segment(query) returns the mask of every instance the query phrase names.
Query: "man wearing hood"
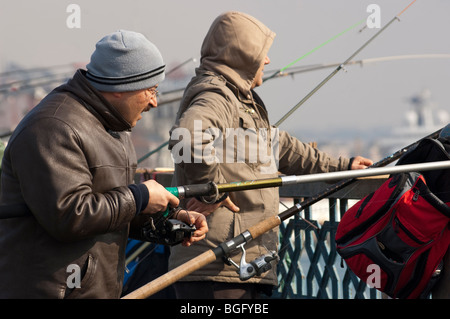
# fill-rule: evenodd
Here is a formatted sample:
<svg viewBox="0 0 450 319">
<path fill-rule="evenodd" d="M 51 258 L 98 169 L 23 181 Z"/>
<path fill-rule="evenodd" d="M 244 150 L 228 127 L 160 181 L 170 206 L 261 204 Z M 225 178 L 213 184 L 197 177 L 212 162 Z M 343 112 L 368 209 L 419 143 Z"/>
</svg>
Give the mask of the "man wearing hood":
<svg viewBox="0 0 450 319">
<path fill-rule="evenodd" d="M 171 134 L 170 146 L 175 163 L 174 185 L 185 185 L 212 182 L 223 183 L 277 177 L 279 172 L 290 175 L 295 175 L 365 168 L 373 162 L 360 156 L 351 159 L 343 158 L 335 159 L 322 152 L 271 126 L 265 105 L 253 89 L 262 84 L 264 66 L 270 62 L 268 52 L 276 35 L 254 17 L 238 12 L 227 12 L 216 18 L 205 37 L 201 50 L 201 63 L 194 77 L 186 88 Z M 168 265 L 172 269 L 184 263 L 201 253 L 229 240 L 257 223 L 278 213 L 279 197 L 277 188 L 266 188 L 231 193 L 208 204 L 192 198 L 185 207 L 201 212 L 207 216 L 209 231 L 204 241 L 193 244 L 189 249 L 173 247 Z M 225 264 L 221 259 L 194 272 L 174 285 L 178 298 L 255 298 L 262 291 L 270 294 L 273 287 L 277 285 L 276 268 L 243 282 L 239 278 L 234 266 Z M 278 229 L 273 229 L 245 245 L 248 262 L 278 248 Z M 239 251 L 229 258 L 239 265 Z"/>
<path fill-rule="evenodd" d="M 129 132 L 141 118 L 141 114 L 157 106 L 156 94 L 157 86 L 164 78 L 165 65 L 158 49 L 140 33 L 121 30 L 103 37 L 97 44 L 86 70 L 78 70 L 72 79 L 54 90 L 32 109 L 18 125 L 7 146 L 2 163 L 0 203 L 0 298 L 120 298 L 125 266 L 125 252 L 130 226 L 138 219 L 148 221 L 150 215 L 163 210 L 169 205 L 177 207 L 180 201 L 159 184 L 152 180 L 138 185 L 133 184 L 137 161 Z M 195 223 L 197 230 L 190 240 L 185 239 L 185 246 L 203 238 L 207 228 L 204 216 L 195 212 L 183 213 L 178 217 L 188 223 Z"/>
</svg>

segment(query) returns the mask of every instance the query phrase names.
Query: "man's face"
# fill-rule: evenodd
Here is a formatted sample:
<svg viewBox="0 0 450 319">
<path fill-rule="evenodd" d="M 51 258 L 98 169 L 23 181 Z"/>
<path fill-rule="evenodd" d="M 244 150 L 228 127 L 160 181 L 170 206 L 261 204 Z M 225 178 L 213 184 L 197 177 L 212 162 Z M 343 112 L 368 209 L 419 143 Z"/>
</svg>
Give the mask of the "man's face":
<svg viewBox="0 0 450 319">
<path fill-rule="evenodd" d="M 137 122 L 142 118 L 142 113 L 148 111 L 152 108 L 157 108 L 157 100 L 156 96 L 157 92 L 157 86 L 156 86 L 149 89 L 145 89 L 136 91 L 126 92 L 121 92 L 114 95 L 115 99 L 111 102 L 115 108 L 119 111 L 124 118 L 132 127 L 136 126 Z"/>
<path fill-rule="evenodd" d="M 266 56 L 263 62 L 258 70 L 256 74 L 252 85 L 252 89 L 258 86 L 262 85 L 263 81 L 263 77 L 264 73 L 263 74 L 264 68 L 264 66 L 270 63 L 270 60 L 268 56 Z"/>
</svg>

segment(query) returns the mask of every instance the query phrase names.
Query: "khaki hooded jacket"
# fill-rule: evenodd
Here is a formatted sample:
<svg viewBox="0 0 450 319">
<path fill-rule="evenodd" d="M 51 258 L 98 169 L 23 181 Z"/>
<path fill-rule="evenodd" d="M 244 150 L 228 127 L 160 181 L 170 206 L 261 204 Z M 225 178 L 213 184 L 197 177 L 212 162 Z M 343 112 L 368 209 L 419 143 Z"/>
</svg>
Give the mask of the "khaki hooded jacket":
<svg viewBox="0 0 450 319">
<path fill-rule="evenodd" d="M 175 123 L 171 131 L 170 147 L 175 163 L 174 185 L 186 185 L 210 182 L 223 183 L 277 177 L 279 172 L 290 175 L 347 170 L 350 160 L 346 158 L 335 159 L 275 128 L 270 126 L 267 112 L 262 102 L 250 87 L 272 44 L 275 34 L 255 18 L 239 12 L 226 12 L 215 20 L 205 38 L 201 50 L 201 63 L 193 78 L 186 88 Z M 209 231 L 205 239 L 189 247 L 176 246 L 172 248 L 169 265 L 172 269 L 234 237 L 261 221 L 278 213 L 279 201 L 278 188 L 266 188 L 229 193 L 231 200 L 241 209 L 236 214 L 224 207 L 219 208 L 207 217 Z M 200 281 L 241 282 L 234 266 L 227 265 L 220 259 L 185 277 L 182 281 Z M 274 229 L 245 245 L 248 262 L 271 250 L 276 250 L 278 243 L 278 229 Z M 245 282 L 277 285 L 275 266 L 272 270 Z M 241 251 L 237 251 L 232 258 L 238 265 Z"/>
</svg>

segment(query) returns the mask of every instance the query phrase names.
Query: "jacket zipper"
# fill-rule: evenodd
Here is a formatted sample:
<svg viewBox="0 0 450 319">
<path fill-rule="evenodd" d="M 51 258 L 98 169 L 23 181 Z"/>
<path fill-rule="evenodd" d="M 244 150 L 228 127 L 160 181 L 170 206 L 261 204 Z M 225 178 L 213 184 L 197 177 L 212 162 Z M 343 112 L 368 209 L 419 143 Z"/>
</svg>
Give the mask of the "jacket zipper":
<svg viewBox="0 0 450 319">
<path fill-rule="evenodd" d="M 414 189 L 414 195 L 412 199 L 415 203 L 419 198 L 420 192 L 420 190 L 418 189 Z"/>
</svg>

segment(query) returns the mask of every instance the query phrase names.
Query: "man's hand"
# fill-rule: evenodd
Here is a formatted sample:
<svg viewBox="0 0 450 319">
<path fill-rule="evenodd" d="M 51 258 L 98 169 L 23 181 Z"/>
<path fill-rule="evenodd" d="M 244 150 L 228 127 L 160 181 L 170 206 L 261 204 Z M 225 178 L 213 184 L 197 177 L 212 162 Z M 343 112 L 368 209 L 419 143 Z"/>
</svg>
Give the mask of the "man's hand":
<svg viewBox="0 0 450 319">
<path fill-rule="evenodd" d="M 207 223 L 206 218 L 204 215 L 194 211 L 180 210 L 176 216 L 177 219 L 187 224 L 194 225 L 196 229 L 190 238 L 185 238 L 182 243 L 183 246 L 189 246 L 193 243 L 204 239 L 209 229 Z"/>
<path fill-rule="evenodd" d="M 351 166 L 351 170 L 362 169 L 364 169 L 373 164 L 373 161 L 369 159 L 359 156 L 355 156 Z"/>
<path fill-rule="evenodd" d="M 164 211 L 169 205 L 172 207 L 177 207 L 179 204 L 179 199 L 154 180 L 148 180 L 144 182 L 147 187 L 149 194 L 149 201 L 147 207 L 140 213 L 145 214 L 152 214 L 156 213 L 160 211 Z"/>
<path fill-rule="evenodd" d="M 222 201 L 218 203 L 212 204 L 207 204 L 200 201 L 194 198 L 191 199 L 187 204 L 187 209 L 195 211 L 207 216 L 213 212 L 218 208 L 222 206 L 224 206 L 231 210 L 233 212 L 237 212 L 239 211 L 239 207 L 234 204 L 231 200 L 230 197 L 228 197 Z"/>
</svg>

